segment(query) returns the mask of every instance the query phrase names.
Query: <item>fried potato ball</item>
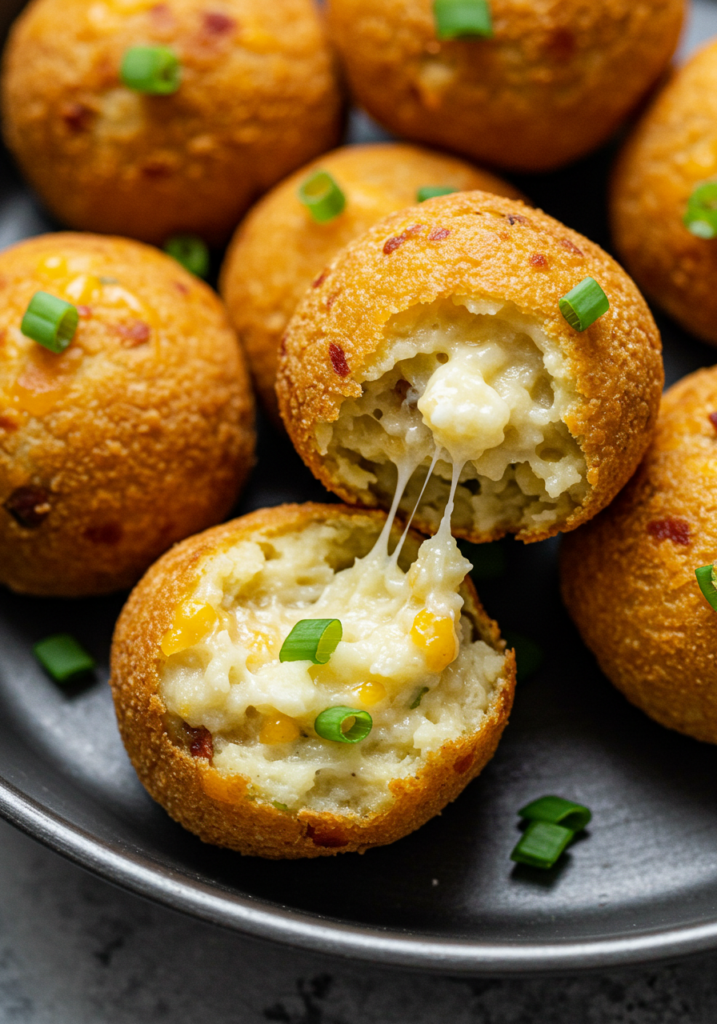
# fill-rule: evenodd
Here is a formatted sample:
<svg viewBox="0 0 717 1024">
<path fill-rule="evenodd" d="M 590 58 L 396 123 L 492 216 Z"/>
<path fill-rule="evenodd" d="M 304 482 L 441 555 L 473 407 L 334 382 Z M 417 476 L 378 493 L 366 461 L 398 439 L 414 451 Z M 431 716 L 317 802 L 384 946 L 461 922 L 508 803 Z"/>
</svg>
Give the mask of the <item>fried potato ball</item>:
<svg viewBox="0 0 717 1024">
<path fill-rule="evenodd" d="M 694 571 L 717 558 L 717 524 L 713 513 L 717 500 L 717 366 L 689 375 L 665 392 L 653 443 L 637 473 L 613 504 L 584 528 L 565 539 L 562 551 L 562 588 L 565 605 L 607 677 L 631 701 L 659 723 L 703 741 L 717 743 L 717 616 L 701 593 Z"/>
<path fill-rule="evenodd" d="M 660 76 L 676 47 L 684 14 L 683 0 L 490 0 L 493 36 L 438 39 L 432 0 L 329 0 L 330 26 L 355 98 L 382 124 L 407 138 L 452 149 L 482 162 L 506 168 L 530 171 L 553 169 L 579 157 L 604 142 Z"/>
<path fill-rule="evenodd" d="M 0 255 L 0 583 L 31 594 L 76 596 L 108 592 L 132 585 L 159 554 L 178 540 L 221 520 L 230 509 L 254 456 L 253 400 L 241 352 L 218 296 L 169 257 L 139 243 L 116 238 L 66 233 L 48 235 L 21 242 Z M 80 318 L 73 340 L 64 352 L 56 355 L 20 332 L 23 315 L 38 290 L 76 305 Z"/>
<path fill-rule="evenodd" d="M 390 843 L 419 827 L 457 796 L 493 755 L 510 711 L 515 681 L 514 651 L 505 652 L 496 624 L 485 616 L 466 572 L 470 567 L 449 535 L 423 542 L 410 533 L 397 561 L 388 556 L 385 515 L 337 505 L 305 504 L 261 510 L 184 541 L 156 563 L 133 592 L 118 622 L 113 643 L 111 684 L 122 738 L 143 785 L 172 817 L 205 841 L 269 859 L 326 856 Z M 283 642 L 298 620 L 338 618 L 344 634 L 327 661 L 279 660 Z M 362 716 L 364 736 L 351 743 L 352 731 L 327 731 L 318 718 L 331 707 L 355 712 L 347 726 Z M 401 532 L 393 527 L 392 547 Z"/>
<path fill-rule="evenodd" d="M 304 461 L 322 482 L 346 501 L 390 507 L 397 485 L 407 514 L 420 501 L 415 524 L 425 532 L 435 532 L 447 500 L 453 473 L 459 473 L 453 527 L 457 535 L 484 542 L 511 532 L 529 542 L 578 526 L 607 504 L 633 473 L 651 438 L 663 380 L 659 334 L 648 308 L 630 278 L 599 247 L 543 213 L 506 198 L 473 191 L 433 199 L 389 217 L 344 249 L 305 297 L 289 325 L 277 381 L 279 404 L 288 432 Z M 560 314 L 559 300 L 587 277 L 594 277 L 607 295 L 611 309 L 580 334 Z"/>
<path fill-rule="evenodd" d="M 5 141 L 52 213 L 73 228 L 127 235 L 158 244 L 176 232 L 196 233 L 209 243 L 223 242 L 254 199 L 283 176 L 339 141 L 341 96 L 323 24 L 312 0 L 106 0 L 33 0 L 13 27 L 5 54 L 2 88 Z M 126 51 L 139 45 L 171 48 L 182 64 L 179 89 L 171 95 L 150 95 L 126 87 L 119 74 Z"/>
<path fill-rule="evenodd" d="M 452 157 L 402 143 L 381 144 L 344 147 L 322 157 L 278 185 L 253 208 L 235 234 L 222 270 L 220 289 L 244 348 L 262 401 L 274 420 L 280 422 L 274 390 L 280 338 L 306 288 L 341 248 L 388 214 L 417 202 L 417 190 L 425 186 L 442 186 L 460 190 L 478 189 L 518 198 L 519 192 L 503 180 Z M 343 212 L 329 222 L 317 223 L 298 197 L 299 186 L 319 169 L 331 174 L 347 199 Z"/>
<path fill-rule="evenodd" d="M 613 178 L 611 194 L 611 216 L 614 240 L 619 255 L 642 289 L 687 329 L 708 342 L 717 344 L 717 241 L 694 236 L 683 222 L 691 194 L 698 184 L 717 178 L 717 39 L 699 51 L 685 66 L 676 72 L 636 127 L 620 155 Z"/>
</svg>

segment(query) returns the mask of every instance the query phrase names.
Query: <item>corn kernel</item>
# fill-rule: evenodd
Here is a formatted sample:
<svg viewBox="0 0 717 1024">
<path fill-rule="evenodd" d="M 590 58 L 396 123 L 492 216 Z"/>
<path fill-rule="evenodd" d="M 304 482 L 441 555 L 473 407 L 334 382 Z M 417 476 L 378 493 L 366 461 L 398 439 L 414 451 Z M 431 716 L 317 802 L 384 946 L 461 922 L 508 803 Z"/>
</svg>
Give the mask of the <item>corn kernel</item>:
<svg viewBox="0 0 717 1024">
<path fill-rule="evenodd" d="M 203 771 L 201 777 L 201 784 L 206 794 L 211 798 L 223 803 L 232 804 L 239 804 L 246 798 L 247 782 L 242 776 L 224 776 L 212 768 L 207 767 Z"/>
<path fill-rule="evenodd" d="M 425 608 L 415 616 L 410 635 L 413 643 L 423 651 L 429 671 L 438 673 L 444 670 L 457 656 L 457 645 L 452 618 L 445 616 L 437 616 Z"/>
<path fill-rule="evenodd" d="M 299 725 L 291 718 L 278 711 L 274 711 L 270 714 L 265 716 L 259 736 L 260 742 L 266 745 L 287 743 L 297 739 L 300 734 Z"/>
<path fill-rule="evenodd" d="M 88 303 L 99 296 L 101 288 L 101 284 L 99 280 L 96 276 L 89 274 L 81 274 L 70 281 L 65 287 L 65 293 L 69 300 L 75 304 L 83 305 Z"/>
<path fill-rule="evenodd" d="M 209 605 L 198 606 L 192 603 L 179 606 L 176 610 L 172 626 L 163 637 L 160 647 L 163 654 L 167 657 L 185 650 L 200 642 L 210 633 L 217 619 L 217 611 Z"/>
<path fill-rule="evenodd" d="M 59 278 L 67 276 L 68 270 L 67 263 L 64 257 L 57 255 L 44 257 L 38 264 L 37 270 L 44 276 L 52 278 Z"/>
<path fill-rule="evenodd" d="M 370 681 L 360 685 L 353 690 L 359 701 L 365 706 L 372 706 L 383 700 L 386 696 L 386 688 L 379 682 Z"/>
</svg>

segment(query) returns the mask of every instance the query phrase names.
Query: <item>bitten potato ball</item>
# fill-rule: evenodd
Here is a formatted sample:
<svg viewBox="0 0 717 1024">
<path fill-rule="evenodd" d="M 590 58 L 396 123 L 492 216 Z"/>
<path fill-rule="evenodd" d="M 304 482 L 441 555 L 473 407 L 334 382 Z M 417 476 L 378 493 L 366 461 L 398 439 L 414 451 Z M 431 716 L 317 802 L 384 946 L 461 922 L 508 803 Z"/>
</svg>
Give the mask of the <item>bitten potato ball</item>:
<svg viewBox="0 0 717 1024">
<path fill-rule="evenodd" d="M 173 818 L 207 842 L 268 858 L 291 858 L 333 855 L 390 843 L 419 827 L 457 796 L 493 755 L 510 711 L 515 681 L 514 652 L 506 653 L 496 625 L 484 613 L 466 573 L 470 566 L 449 534 L 423 543 L 411 533 L 397 561 L 388 557 L 386 516 L 338 505 L 307 504 L 261 510 L 184 541 L 155 564 L 133 592 L 119 620 L 113 640 L 111 681 L 121 735 L 141 782 Z M 311 659 L 311 647 L 294 652 L 299 660 L 285 660 L 282 648 L 297 624 L 327 619 L 341 624 L 342 633 L 319 659 Z M 401 534 L 397 525 L 392 532 L 392 548 Z"/>
<path fill-rule="evenodd" d="M 590 524 L 564 540 L 561 571 L 564 601 L 587 646 L 592 650 L 605 674 L 625 696 L 659 723 L 703 741 L 717 743 L 717 615 L 702 595 L 694 570 L 717 559 L 717 523 L 713 512 L 717 502 L 717 366 L 686 376 L 665 393 L 655 437 L 638 472 L 616 501 Z"/>
<path fill-rule="evenodd" d="M 172 233 L 196 233 L 209 243 L 223 242 L 254 199 L 283 176 L 339 141 L 341 96 L 323 24 L 312 0 L 136 0 L 101 0 L 33 0 L 13 27 L 5 55 L 2 86 L 5 141 L 53 214 L 73 228 L 127 235 L 160 245 Z M 179 60 L 179 85 L 171 95 L 142 92 L 142 80 L 129 87 L 119 75 L 128 51 L 138 47 L 167 48 Z"/>
<path fill-rule="evenodd" d="M 647 306 L 629 277 L 595 244 L 541 212 L 519 202 L 481 192 L 466 192 L 433 199 L 387 218 L 341 252 L 302 301 L 287 330 L 276 388 L 281 412 L 294 445 L 317 477 L 346 501 L 390 507 L 398 484 L 403 512 L 409 513 L 421 498 L 415 522 L 424 533 L 436 530 L 448 497 L 453 473 L 459 474 L 453 525 L 455 534 L 474 541 L 488 541 L 510 532 L 529 542 L 578 526 L 607 504 L 632 475 L 651 438 L 663 380 L 659 334 Z M 567 324 L 558 301 L 587 278 L 593 278 L 607 295 L 610 308 L 582 333 Z"/>
<path fill-rule="evenodd" d="M 104 593 L 132 585 L 159 554 L 176 541 L 221 520 L 230 509 L 254 456 L 253 401 L 241 352 L 220 301 L 212 291 L 167 256 L 142 244 L 122 239 L 69 233 L 48 235 L 22 242 L 0 255 L 0 583 L 31 594 L 75 596 Z M 66 351 L 56 354 L 21 332 L 24 314 L 37 291 L 74 305 L 79 313 L 78 327 Z"/>
<path fill-rule="evenodd" d="M 504 181 L 452 157 L 400 143 L 344 147 L 322 157 L 284 181 L 254 207 L 236 233 L 223 266 L 220 287 L 234 325 L 243 344 L 262 401 L 274 419 L 279 420 L 274 386 L 280 339 L 305 289 L 341 248 L 388 214 L 417 202 L 417 191 L 424 186 L 442 186 L 457 190 L 478 189 L 518 198 L 519 192 Z M 330 173 L 345 197 L 344 210 L 327 222 L 318 223 L 298 196 L 299 187 L 319 170 Z"/>
<path fill-rule="evenodd" d="M 492 37 L 441 38 L 440 24 L 435 20 L 433 0 L 329 0 L 330 24 L 354 96 L 381 124 L 410 139 L 445 147 L 499 167 L 530 171 L 553 169 L 577 158 L 604 142 L 660 76 L 676 47 L 684 14 L 684 0 L 500 0 L 490 0 Z"/>
<path fill-rule="evenodd" d="M 620 256 L 641 287 L 684 327 L 706 341 L 717 344 L 717 221 L 711 238 L 693 235 L 684 222 L 692 192 L 704 183 L 717 181 L 717 39 L 699 51 L 685 66 L 676 72 L 639 123 L 619 158 L 612 183 L 611 212 L 614 241 Z M 710 201 L 714 214 L 715 196 Z"/>
</svg>

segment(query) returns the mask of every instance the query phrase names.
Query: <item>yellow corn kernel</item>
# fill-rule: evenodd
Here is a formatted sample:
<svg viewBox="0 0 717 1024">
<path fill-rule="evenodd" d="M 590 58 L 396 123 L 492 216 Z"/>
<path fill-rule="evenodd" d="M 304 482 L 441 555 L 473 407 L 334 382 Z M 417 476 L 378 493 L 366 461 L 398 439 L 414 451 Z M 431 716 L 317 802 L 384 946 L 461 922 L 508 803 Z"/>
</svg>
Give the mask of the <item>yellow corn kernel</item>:
<svg viewBox="0 0 717 1024">
<path fill-rule="evenodd" d="M 100 295 L 101 285 L 99 278 L 91 274 L 82 274 L 72 279 L 65 287 L 65 293 L 69 300 L 75 304 L 84 305 L 91 301 Z"/>
<path fill-rule="evenodd" d="M 38 264 L 37 270 L 44 276 L 52 278 L 59 278 L 67 276 L 68 272 L 67 262 L 64 257 L 57 255 L 44 257 Z"/>
<path fill-rule="evenodd" d="M 425 608 L 415 616 L 410 635 L 413 643 L 423 651 L 429 671 L 438 673 L 444 670 L 457 656 L 457 645 L 452 618 L 445 616 L 437 616 Z"/>
<path fill-rule="evenodd" d="M 359 701 L 365 706 L 372 706 L 378 703 L 386 697 L 386 688 L 379 682 L 370 681 L 360 685 L 353 690 Z"/>
<path fill-rule="evenodd" d="M 241 776 L 225 776 L 208 766 L 202 769 L 201 784 L 206 794 L 211 798 L 223 803 L 232 804 L 239 804 L 246 798 L 247 780 Z"/>
<path fill-rule="evenodd" d="M 278 711 L 274 711 L 265 716 L 259 736 L 260 743 L 269 745 L 287 743 L 297 739 L 300 734 L 300 729 L 295 720 Z"/>
<path fill-rule="evenodd" d="M 217 611 L 211 606 L 190 603 L 178 606 L 175 612 L 172 626 L 163 637 L 160 647 L 163 654 L 167 657 L 185 650 L 202 641 L 211 631 L 217 619 Z"/>
</svg>

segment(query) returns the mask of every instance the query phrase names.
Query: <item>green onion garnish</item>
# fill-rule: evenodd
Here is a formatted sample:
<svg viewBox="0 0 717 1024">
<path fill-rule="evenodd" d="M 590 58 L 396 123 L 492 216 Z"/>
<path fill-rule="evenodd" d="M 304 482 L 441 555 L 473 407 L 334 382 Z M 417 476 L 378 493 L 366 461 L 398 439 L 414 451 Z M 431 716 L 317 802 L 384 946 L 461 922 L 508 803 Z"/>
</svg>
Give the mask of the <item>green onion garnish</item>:
<svg viewBox="0 0 717 1024">
<path fill-rule="evenodd" d="M 54 353 L 59 354 L 65 351 L 72 341 L 79 321 L 79 313 L 75 306 L 46 292 L 38 291 L 32 297 L 21 322 L 21 332 Z"/>
<path fill-rule="evenodd" d="M 326 709 L 317 716 L 314 723 L 315 732 L 323 738 L 334 742 L 355 743 L 365 739 L 371 731 L 373 723 L 371 717 L 367 711 L 341 706 Z"/>
<path fill-rule="evenodd" d="M 587 807 L 573 803 L 560 797 L 548 795 L 534 801 L 522 808 L 518 813 L 521 817 L 533 821 L 541 821 L 560 825 L 575 832 L 580 831 L 586 827 L 592 818 L 591 812 Z"/>
<path fill-rule="evenodd" d="M 574 836 L 573 830 L 556 824 L 542 821 L 532 821 L 527 828 L 511 853 L 511 859 L 516 862 L 546 869 L 552 868 Z"/>
<path fill-rule="evenodd" d="M 609 300 L 599 284 L 591 277 L 586 277 L 574 288 L 559 300 L 559 309 L 566 321 L 577 331 L 584 331 L 600 317 L 610 309 Z"/>
<path fill-rule="evenodd" d="M 421 703 L 423 696 L 429 691 L 429 687 L 421 687 L 418 691 L 412 703 L 409 705 L 409 709 L 413 710 L 419 707 Z"/>
<path fill-rule="evenodd" d="M 433 9 L 436 34 L 439 39 L 450 39 L 466 36 L 480 36 L 488 38 L 493 35 L 491 13 L 488 0 L 434 0 Z"/>
<path fill-rule="evenodd" d="M 282 645 L 279 657 L 280 662 L 308 660 L 316 664 L 326 664 L 333 653 L 342 637 L 342 625 L 339 619 L 303 619 L 296 623 Z"/>
<path fill-rule="evenodd" d="M 451 186 L 423 186 L 417 190 L 416 199 L 419 204 L 429 199 L 436 197 L 454 193 L 458 190 Z"/>
<path fill-rule="evenodd" d="M 531 639 L 509 629 L 504 629 L 503 634 L 507 646 L 515 649 L 517 670 L 517 681 L 522 682 L 540 669 L 544 661 L 545 657 L 543 649 Z"/>
<path fill-rule="evenodd" d="M 177 235 L 167 240 L 164 245 L 164 251 L 191 273 L 200 278 L 205 278 L 209 272 L 210 260 L 208 247 L 202 239 L 193 235 Z"/>
<path fill-rule="evenodd" d="M 175 93 L 179 89 L 181 78 L 181 67 L 177 56 L 171 48 L 164 46 L 135 46 L 126 50 L 123 56 L 120 69 L 120 78 L 127 87 L 135 91 L 151 95 L 167 95 Z"/>
<path fill-rule="evenodd" d="M 483 581 L 497 579 L 504 575 L 506 568 L 505 550 L 499 541 L 482 544 L 475 544 L 465 541 L 459 541 L 460 550 L 472 564 L 471 577 Z"/>
<path fill-rule="evenodd" d="M 68 682 L 91 671 L 95 666 L 94 660 L 70 634 L 57 634 L 36 643 L 33 647 L 33 652 L 42 666 L 55 681 L 59 683 Z"/>
<path fill-rule="evenodd" d="M 345 208 L 346 199 L 344 194 L 334 179 L 327 171 L 317 171 L 302 183 L 298 190 L 299 199 L 308 209 L 315 221 L 319 223 L 329 222 L 339 215 Z"/>
<path fill-rule="evenodd" d="M 697 185 L 691 193 L 683 219 L 683 223 L 692 234 L 700 238 L 709 240 L 717 237 L 717 182 L 711 181 Z"/>
<path fill-rule="evenodd" d="M 277 809 L 284 812 L 288 811 L 288 805 L 281 802 L 274 800 L 276 801 L 272 801 L 273 806 Z"/>
<path fill-rule="evenodd" d="M 711 564 L 700 567 L 695 570 L 695 574 L 701 591 L 703 595 L 709 603 L 712 608 L 717 611 L 717 588 L 715 585 L 714 566 Z"/>
</svg>

